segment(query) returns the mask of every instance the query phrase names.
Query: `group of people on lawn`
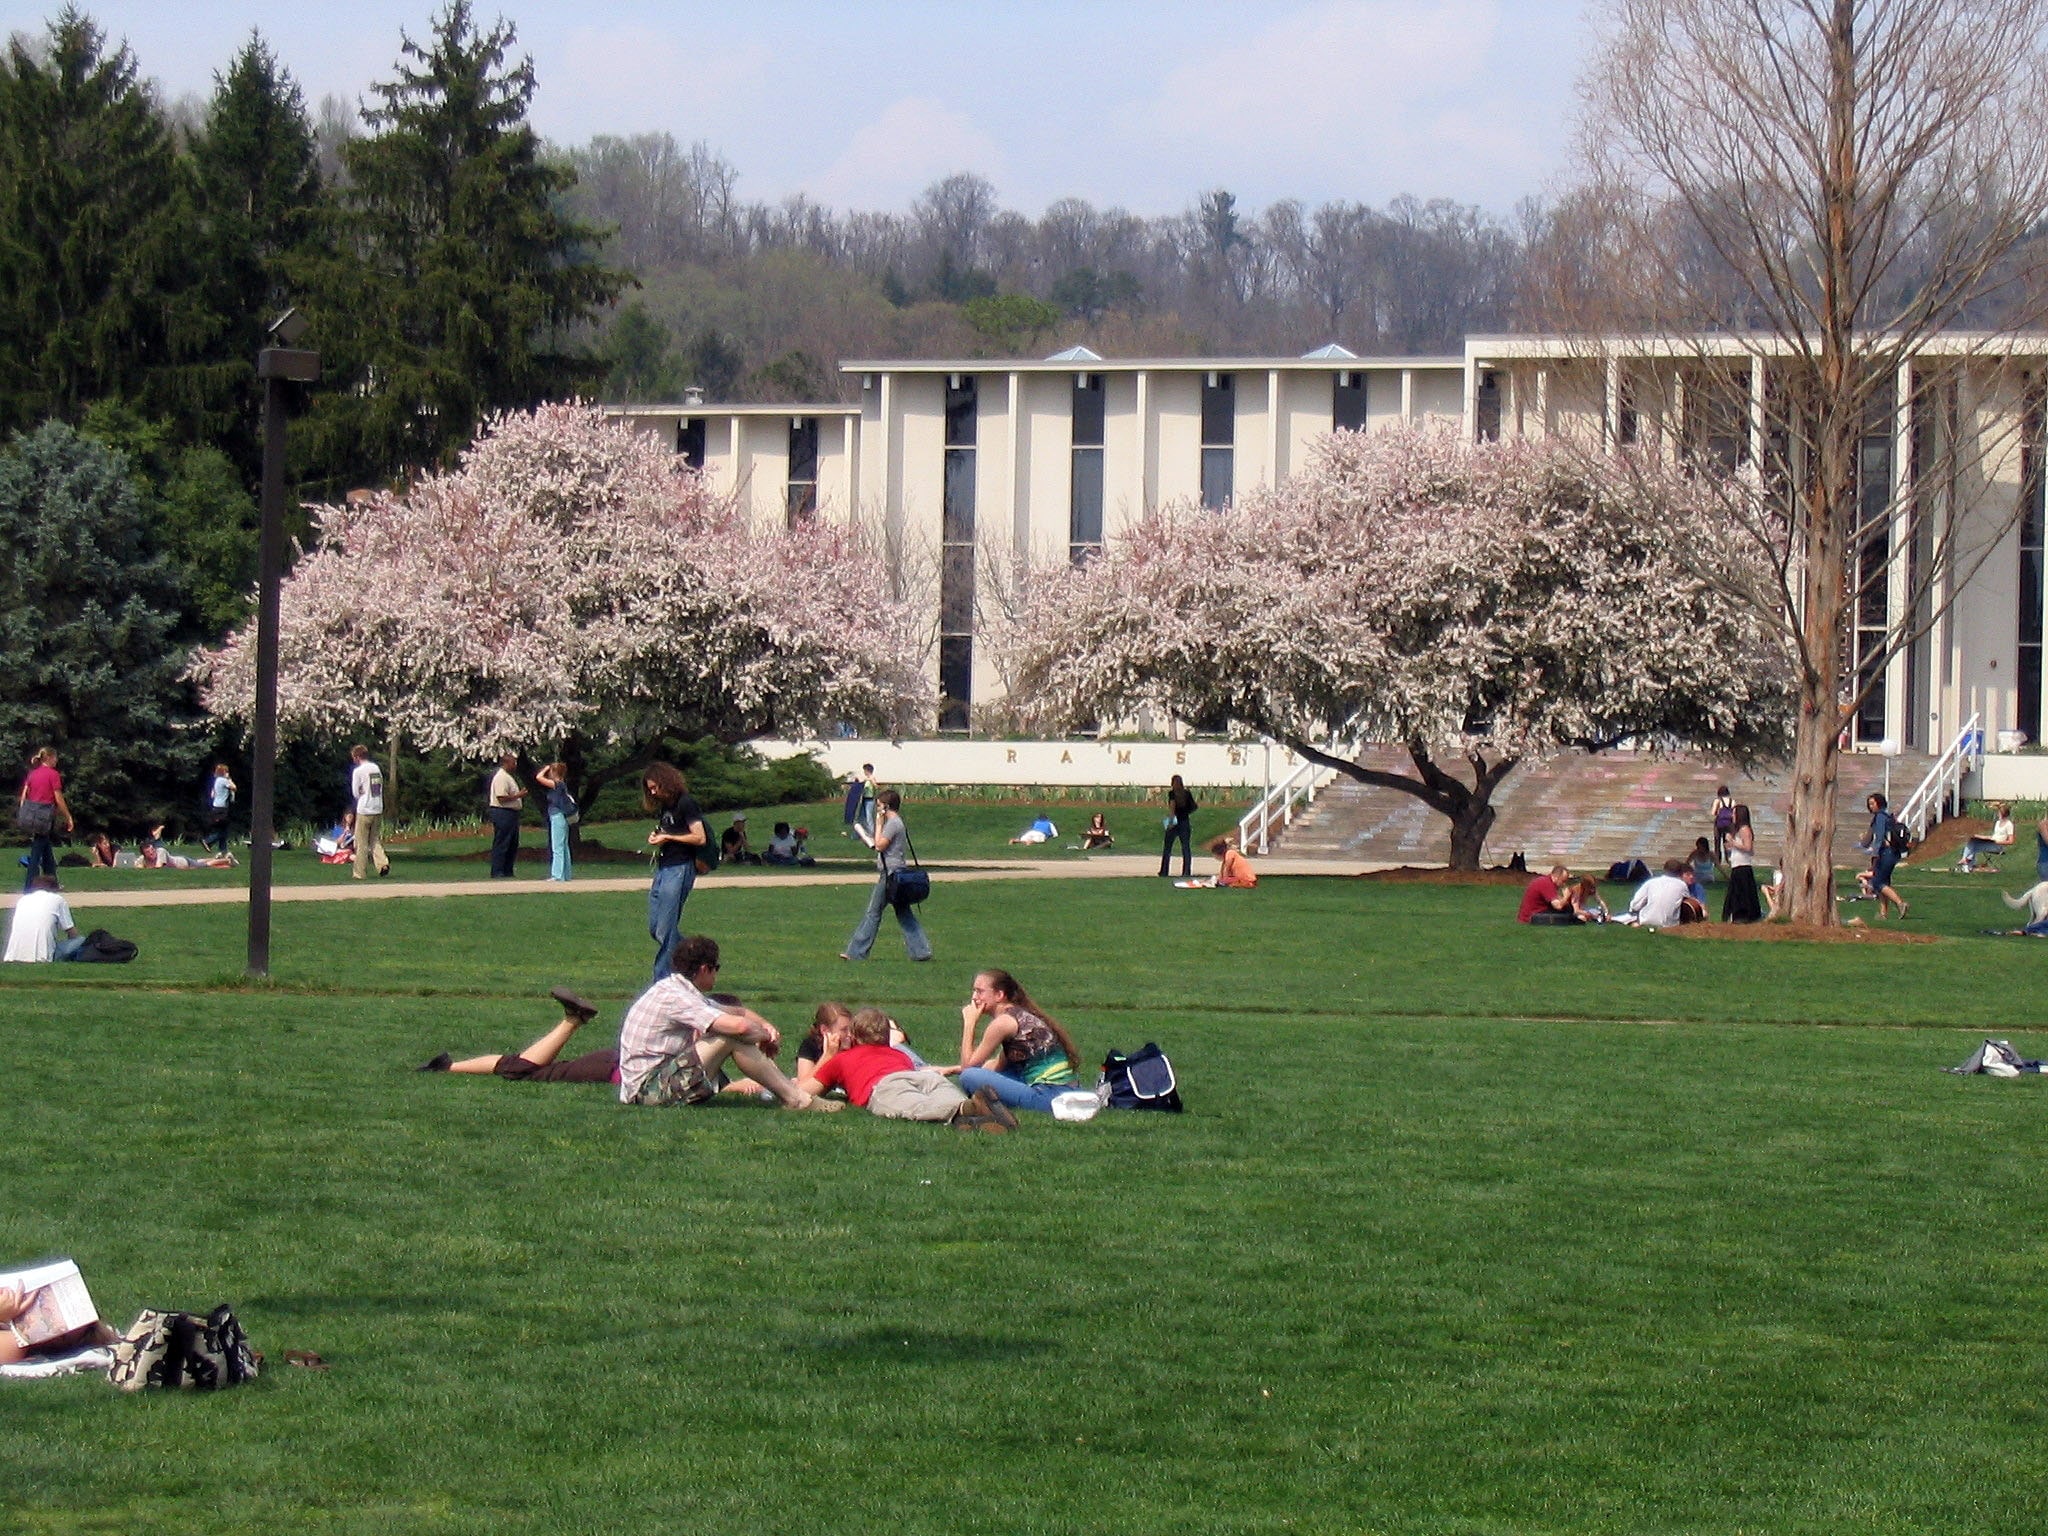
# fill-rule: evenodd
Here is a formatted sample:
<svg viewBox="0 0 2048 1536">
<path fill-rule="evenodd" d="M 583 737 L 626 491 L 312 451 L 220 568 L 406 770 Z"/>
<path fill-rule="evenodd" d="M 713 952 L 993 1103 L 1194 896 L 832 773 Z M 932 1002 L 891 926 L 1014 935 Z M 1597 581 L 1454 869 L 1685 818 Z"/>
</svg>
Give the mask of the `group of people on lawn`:
<svg viewBox="0 0 2048 1536">
<path fill-rule="evenodd" d="M 561 1052 L 598 1010 L 566 987 L 551 993 L 564 1010 L 560 1021 L 521 1052 L 456 1059 L 444 1051 L 419 1069 L 538 1082 L 612 1083 L 622 1104 L 664 1108 L 709 1103 L 723 1090 L 760 1095 L 793 1110 L 836 1111 L 844 1106 L 825 1095 L 837 1088 L 853 1104 L 885 1118 L 949 1123 L 970 1131 L 1014 1128 L 1016 1109 L 1049 1112 L 1058 1095 L 1076 1091 L 1080 1061 L 1071 1038 L 1008 973 L 994 968 L 977 973 L 963 1010 L 958 1062 L 936 1065 L 918 1056 L 894 1021 L 877 1009 L 850 1010 L 836 1001 L 820 1005 L 791 1077 L 777 1064 L 784 1038 L 776 1026 L 729 994 L 715 991 L 721 966 L 720 948 L 709 936 L 691 935 L 677 939 L 664 974 L 638 996 L 623 1016 L 616 1045 L 564 1059 Z M 728 1083 L 728 1067 L 743 1079 Z"/>
</svg>

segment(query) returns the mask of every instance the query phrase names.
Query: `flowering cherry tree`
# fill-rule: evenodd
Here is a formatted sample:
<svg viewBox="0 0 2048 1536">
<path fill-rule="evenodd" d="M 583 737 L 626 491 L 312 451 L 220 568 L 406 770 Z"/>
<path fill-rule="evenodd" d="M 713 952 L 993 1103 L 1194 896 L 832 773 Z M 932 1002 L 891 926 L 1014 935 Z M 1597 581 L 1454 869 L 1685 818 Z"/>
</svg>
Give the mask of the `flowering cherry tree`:
<svg viewBox="0 0 2048 1536">
<path fill-rule="evenodd" d="M 539 743 L 558 743 L 579 802 L 638 767 L 669 738 L 739 740 L 771 731 L 807 731 L 839 721 L 883 725 L 929 702 L 920 645 L 909 611 L 889 601 L 886 571 L 850 530 L 816 521 L 764 531 L 657 442 L 579 404 L 556 404 L 491 420 L 455 470 L 350 505 L 315 508 L 316 546 L 299 561 L 281 591 L 280 720 L 286 729 L 385 728 L 421 745 L 481 758 Z M 247 718 L 254 706 L 254 624 L 196 662 L 204 703 L 217 718 Z"/>
<path fill-rule="evenodd" d="M 1790 671 L 1781 639 L 1748 608 L 1719 597 L 1709 578 L 1740 579 L 1748 546 L 1729 538 L 1712 497 L 1684 475 L 1652 465 L 1599 462 L 1553 439 L 1470 446 L 1445 433 L 1334 433 L 1295 479 L 1241 499 L 1224 515 L 1180 507 L 1146 518 L 1091 563 L 1034 579 L 1010 658 L 1026 707 L 1051 724 L 1076 725 L 1151 705 L 1188 719 L 1231 717 L 1360 782 L 1415 796 L 1449 819 L 1451 867 L 1476 869 L 1494 814 L 1491 796 L 1518 763 L 1567 750 L 1597 750 L 1623 743 L 1700 747 L 1740 762 L 1783 754 L 1791 735 Z M 1328 750 L 1333 737 L 1399 743 L 1410 755 L 1412 775 L 1373 768 Z"/>
</svg>

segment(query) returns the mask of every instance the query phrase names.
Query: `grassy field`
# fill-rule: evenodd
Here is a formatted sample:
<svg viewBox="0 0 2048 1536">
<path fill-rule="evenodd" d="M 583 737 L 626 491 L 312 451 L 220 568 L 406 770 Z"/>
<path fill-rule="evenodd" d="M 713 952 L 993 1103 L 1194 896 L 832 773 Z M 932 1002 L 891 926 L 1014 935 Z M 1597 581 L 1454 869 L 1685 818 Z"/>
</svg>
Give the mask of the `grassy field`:
<svg viewBox="0 0 2048 1536">
<path fill-rule="evenodd" d="M 0 1528 L 28 1531 L 579 1531 L 2038 1532 L 2048 1515 L 2039 1457 L 2048 1384 L 2033 1308 L 2048 1274 L 2048 1208 L 2031 1185 L 2048 1144 L 2040 1081 L 1945 1076 L 1986 1031 L 2048 1055 L 2048 946 L 1974 936 L 2006 916 L 1991 881 L 1904 876 L 1924 946 L 1728 943 L 1628 932 L 1517 929 L 1509 890 L 1273 878 L 1253 894 L 1181 892 L 1155 881 L 941 883 L 928 910 L 938 963 L 912 967 L 889 929 L 866 967 L 836 962 L 861 893 L 752 883 L 700 890 L 685 916 L 726 946 L 724 983 L 787 1024 L 825 995 L 890 1006 L 930 1054 L 949 1052 L 972 970 L 1005 964 L 1072 1028 L 1089 1058 L 1157 1038 L 1180 1067 L 1189 1114 L 1030 1122 L 1009 1137 L 735 1105 L 670 1113 L 620 1109 L 605 1091 L 412 1074 L 430 1053 L 515 1049 L 551 1022 L 545 987 L 569 981 L 604 1004 L 597 1037 L 646 975 L 642 904 L 627 892 L 280 907 L 276 986 L 239 985 L 241 911 L 228 906 L 95 914 L 144 948 L 131 968 L 4 968 L 17 1089 L 0 1151 L 6 1257 L 77 1256 L 106 1315 L 232 1299 L 262 1350 L 316 1349 L 333 1363 L 214 1398 L 124 1399 L 93 1379 L 2 1387 Z"/>
<path fill-rule="evenodd" d="M 1034 809 L 1008 805 L 942 803 L 906 808 L 911 835 L 920 859 L 941 864 L 1013 858 L 1069 862 L 1087 857 L 1073 848 L 1093 809 L 1102 809 L 1120 840 L 1114 852 L 1157 855 L 1161 838 L 1160 817 L 1144 806 L 1051 806 L 1050 813 L 1063 835 L 1053 844 L 1013 847 L 1006 841 L 1029 825 Z M 441 836 L 389 843 L 394 882 L 488 879 L 489 831 Z M 811 828 L 810 849 L 824 869 L 871 869 L 873 856 L 859 843 L 842 835 L 841 807 L 839 802 L 759 808 L 746 811 L 752 845 L 765 849 L 775 823 L 782 820 Z M 60 872 L 66 887 L 77 891 L 247 887 L 247 847 L 237 841 L 233 850 L 245 866 L 222 870 L 103 870 L 67 868 Z M 589 825 L 584 834 L 624 857 L 590 858 L 577 867 L 584 877 L 645 874 L 647 820 Z M 313 885 L 345 883 L 353 877 L 350 867 L 324 865 L 307 849 L 293 848 L 275 854 L 273 879 L 278 884 Z M 1243 807 L 1205 805 L 1194 818 L 1195 857 L 1209 867 L 1201 843 L 1234 828 Z M 541 879 L 548 873 L 548 836 L 545 827 L 534 823 L 523 828 L 519 877 Z M 706 818 L 714 834 L 723 833 L 733 815 L 722 811 Z M 750 877 L 760 871 L 752 866 L 736 866 L 728 872 Z M 192 843 L 173 849 L 196 857 L 201 850 Z"/>
</svg>

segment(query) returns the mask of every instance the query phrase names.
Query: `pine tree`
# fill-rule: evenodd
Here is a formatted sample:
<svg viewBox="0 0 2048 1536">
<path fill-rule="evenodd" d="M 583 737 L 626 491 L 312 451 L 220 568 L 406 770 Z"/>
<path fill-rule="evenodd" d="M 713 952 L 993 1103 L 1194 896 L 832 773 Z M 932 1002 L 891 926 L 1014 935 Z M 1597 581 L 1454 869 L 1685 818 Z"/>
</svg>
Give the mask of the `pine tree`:
<svg viewBox="0 0 2048 1536">
<path fill-rule="evenodd" d="M 10 41 L 0 75 L 0 429 L 22 427 L 52 416 L 76 421 L 92 401 L 115 396 L 154 416 L 170 418 L 189 442 L 221 426 L 232 411 L 232 380 L 206 358 L 221 329 L 204 291 L 189 174 L 177 155 L 172 134 L 125 47 L 106 52 L 102 33 L 75 8 L 67 8 L 50 26 L 41 59 L 21 36 Z"/>
<path fill-rule="evenodd" d="M 483 413 L 569 394 L 603 376 L 604 364 L 565 349 L 568 328 L 597 315 L 630 279 L 590 259 L 601 232 L 564 216 L 556 206 L 575 174 L 546 158 L 526 115 L 537 84 L 531 59 L 508 62 L 516 31 L 506 21 L 478 30 L 467 0 L 450 0 L 423 44 L 404 37 L 394 80 L 377 85 L 364 119 L 374 133 L 344 147 L 348 177 L 340 223 L 345 249 L 326 269 L 313 317 L 330 387 L 321 391 L 306 434 L 313 458 L 332 474 L 372 477 L 443 460 L 469 441 Z"/>
<path fill-rule="evenodd" d="M 193 731 L 192 690 L 183 677 L 187 651 L 175 641 L 179 597 L 174 572 L 153 544 L 143 499 L 130 481 L 124 457 L 54 421 L 0 450 L 0 760 L 22 763 L 37 745 L 53 745 L 64 758 L 68 800 L 82 830 L 98 825 L 131 827 L 189 809 L 206 740 Z"/>
<path fill-rule="evenodd" d="M 260 477 L 259 400 L 253 356 L 266 342 L 266 324 L 300 299 L 320 218 L 321 191 L 315 139 L 300 89 L 260 37 L 254 33 L 216 84 L 203 126 L 192 147 L 192 162 L 205 232 L 206 272 L 215 308 L 226 318 L 215 353 L 238 377 L 238 408 L 233 425 L 218 441 L 251 485 Z"/>
</svg>

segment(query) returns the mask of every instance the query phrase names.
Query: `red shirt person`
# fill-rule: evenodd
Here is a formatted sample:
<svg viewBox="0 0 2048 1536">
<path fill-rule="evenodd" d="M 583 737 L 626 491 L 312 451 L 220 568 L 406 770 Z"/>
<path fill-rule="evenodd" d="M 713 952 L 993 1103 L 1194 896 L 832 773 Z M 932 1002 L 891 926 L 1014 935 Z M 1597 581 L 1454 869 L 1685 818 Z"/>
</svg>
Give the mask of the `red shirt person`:
<svg viewBox="0 0 2048 1536">
<path fill-rule="evenodd" d="M 17 825 L 31 836 L 30 852 L 24 860 L 25 869 L 24 891 L 30 889 L 39 874 L 56 875 L 56 864 L 50 840 L 60 822 L 67 836 L 75 830 L 75 823 L 62 791 L 62 778 L 57 769 L 57 754 L 53 748 L 41 746 L 33 756 L 32 765 L 22 785 L 18 802 Z"/>
<path fill-rule="evenodd" d="M 1531 880 L 1524 891 L 1516 921 L 1526 924 L 1536 921 L 1540 913 L 1566 913 L 1570 906 L 1570 896 L 1565 884 L 1569 876 L 1565 866 L 1555 865 L 1546 873 Z"/>
</svg>

